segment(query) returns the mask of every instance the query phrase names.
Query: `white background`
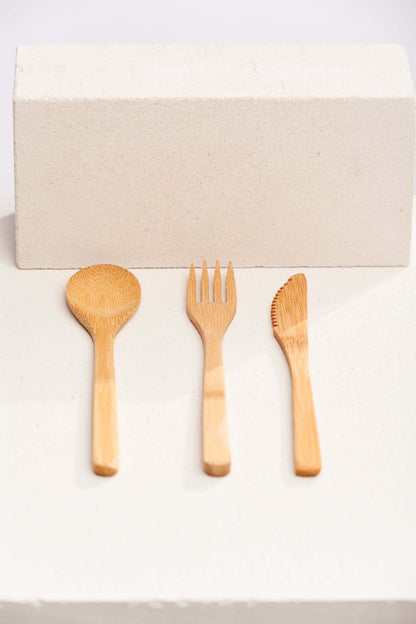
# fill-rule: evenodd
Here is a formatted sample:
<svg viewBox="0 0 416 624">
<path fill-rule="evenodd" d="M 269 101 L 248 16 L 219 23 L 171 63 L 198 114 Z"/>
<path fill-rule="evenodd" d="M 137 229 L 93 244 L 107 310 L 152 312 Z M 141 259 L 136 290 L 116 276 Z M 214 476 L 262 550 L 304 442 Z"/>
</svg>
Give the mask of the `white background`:
<svg viewBox="0 0 416 624">
<path fill-rule="evenodd" d="M 356 42 L 401 43 L 407 48 L 414 77 L 416 76 L 416 0 L 260 0 L 246 2 L 242 0 L 69 0 L 0 0 L 0 79 L 2 87 L 0 101 L 0 195 L 11 194 L 13 190 L 12 96 L 15 46 L 19 44 L 54 43 L 182 42 L 295 42 L 299 43 L 320 42 Z"/>
<path fill-rule="evenodd" d="M 117 339 L 117 377 L 122 467 L 116 480 L 101 480 L 90 469 L 90 432 L 92 345 L 88 335 L 71 316 L 62 293 L 70 271 L 17 271 L 14 266 L 12 201 L 0 208 L 0 275 L 2 287 L 0 337 L 2 371 L 0 456 L 8 477 L 0 479 L 0 501 L 5 502 L 0 517 L 0 598 L 11 600 L 144 600 L 185 598 L 196 600 L 415 600 L 416 577 L 415 414 L 416 344 L 416 265 L 405 268 L 306 270 L 309 286 L 311 373 L 323 455 L 323 472 L 317 480 L 295 479 L 291 458 L 290 383 L 288 367 L 269 327 L 269 305 L 275 291 L 291 275 L 288 269 L 236 271 L 239 313 L 228 330 L 224 345 L 229 423 L 232 437 L 233 471 L 225 480 L 209 480 L 201 471 L 199 450 L 202 342 L 184 314 L 185 271 L 137 271 L 144 295 L 139 312 Z M 218 41 L 319 42 L 397 42 L 406 45 L 414 74 L 416 69 L 416 0 L 259 0 L 248 4 L 241 0 L 104 1 L 92 0 L 0 0 L 0 195 L 12 192 L 12 84 L 15 45 L 25 43 Z M 105 620 L 92 613 L 91 621 Z M 174 622 L 167 611 L 164 621 Z"/>
</svg>

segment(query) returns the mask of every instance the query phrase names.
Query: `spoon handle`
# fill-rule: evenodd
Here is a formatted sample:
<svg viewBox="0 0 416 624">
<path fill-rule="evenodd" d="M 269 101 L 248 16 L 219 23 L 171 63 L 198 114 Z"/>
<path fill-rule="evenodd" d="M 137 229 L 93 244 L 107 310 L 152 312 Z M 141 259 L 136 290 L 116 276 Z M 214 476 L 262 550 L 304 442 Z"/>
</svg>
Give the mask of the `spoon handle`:
<svg viewBox="0 0 416 624">
<path fill-rule="evenodd" d="M 97 475 L 106 476 L 111 476 L 117 473 L 119 466 L 119 451 L 115 376 L 114 367 L 113 337 L 109 331 L 102 331 L 97 333 L 94 339 L 95 352 L 94 373 L 93 429 L 93 470 Z"/>
</svg>

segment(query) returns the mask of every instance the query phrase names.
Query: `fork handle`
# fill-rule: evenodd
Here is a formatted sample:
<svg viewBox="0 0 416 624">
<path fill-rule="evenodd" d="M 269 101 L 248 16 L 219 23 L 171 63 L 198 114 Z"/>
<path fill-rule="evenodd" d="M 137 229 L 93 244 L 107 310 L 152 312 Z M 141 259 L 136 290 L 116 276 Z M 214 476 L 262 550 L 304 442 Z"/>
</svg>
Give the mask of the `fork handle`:
<svg viewBox="0 0 416 624">
<path fill-rule="evenodd" d="M 227 422 L 224 371 L 222 357 L 222 339 L 212 337 L 204 341 L 205 353 L 203 399 L 203 460 L 205 473 L 211 476 L 225 476 L 230 472 L 231 460 Z"/>
<path fill-rule="evenodd" d="M 116 391 L 114 365 L 113 346 L 113 337 L 110 331 L 102 331 L 95 336 L 94 343 L 95 348 L 94 379 L 93 422 L 93 468 L 95 473 L 102 476 L 111 476 L 117 473 L 119 466 L 119 449 L 117 419 Z"/>
</svg>

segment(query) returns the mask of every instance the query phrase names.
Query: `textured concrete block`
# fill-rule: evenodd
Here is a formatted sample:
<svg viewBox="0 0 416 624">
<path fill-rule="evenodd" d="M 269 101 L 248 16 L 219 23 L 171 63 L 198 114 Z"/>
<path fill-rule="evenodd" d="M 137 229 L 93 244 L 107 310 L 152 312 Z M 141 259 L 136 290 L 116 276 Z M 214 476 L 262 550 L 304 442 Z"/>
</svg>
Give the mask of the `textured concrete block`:
<svg viewBox="0 0 416 624">
<path fill-rule="evenodd" d="M 407 265 L 409 258 L 414 159 L 415 107 L 414 91 L 403 47 L 392 45 L 264 45 L 252 44 L 180 45 L 20 46 L 17 51 L 14 104 L 17 265 L 23 268 L 69 268 L 107 261 L 130 267 L 186 266 L 203 258 L 225 262 L 232 259 L 235 266 L 294 266 Z"/>
</svg>

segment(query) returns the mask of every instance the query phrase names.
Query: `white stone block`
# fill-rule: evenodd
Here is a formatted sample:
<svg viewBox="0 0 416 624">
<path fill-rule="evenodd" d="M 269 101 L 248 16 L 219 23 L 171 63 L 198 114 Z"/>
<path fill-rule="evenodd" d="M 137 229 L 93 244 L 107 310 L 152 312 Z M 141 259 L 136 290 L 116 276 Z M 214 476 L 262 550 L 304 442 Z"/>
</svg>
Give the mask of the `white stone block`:
<svg viewBox="0 0 416 624">
<path fill-rule="evenodd" d="M 407 265 L 409 260 L 414 159 L 415 96 L 404 49 L 395 45 L 268 45 L 250 44 L 176 45 L 104 45 L 20 46 L 17 51 L 14 105 L 17 265 L 22 268 L 68 268 L 109 261 L 129 267 L 189 266 L 191 261 L 219 259 L 224 264 L 231 258 L 236 266 L 296 266 Z"/>
</svg>

